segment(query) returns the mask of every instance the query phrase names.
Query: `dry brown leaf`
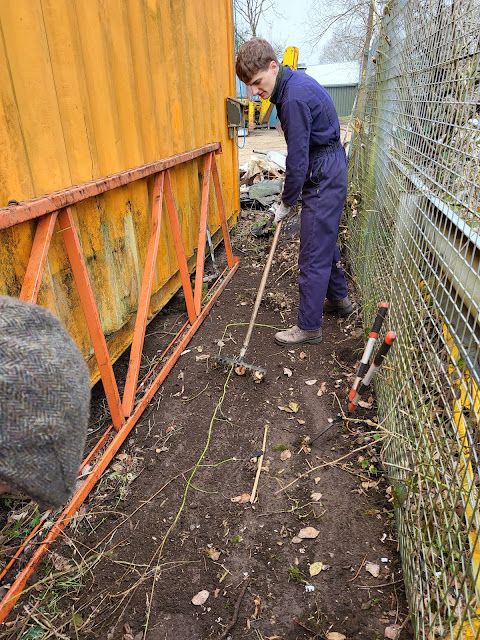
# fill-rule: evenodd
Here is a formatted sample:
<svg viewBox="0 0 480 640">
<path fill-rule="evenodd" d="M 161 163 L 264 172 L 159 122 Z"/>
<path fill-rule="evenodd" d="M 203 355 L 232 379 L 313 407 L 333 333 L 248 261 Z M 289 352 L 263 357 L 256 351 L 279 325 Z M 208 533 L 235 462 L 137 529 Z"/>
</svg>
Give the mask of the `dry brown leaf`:
<svg viewBox="0 0 480 640">
<path fill-rule="evenodd" d="M 380 572 L 380 567 L 379 565 L 375 563 L 367 562 L 365 565 L 365 570 L 375 577 L 378 577 Z"/>
<path fill-rule="evenodd" d="M 317 380 L 318 379 L 309 379 L 311 380 L 306 380 L 305 383 L 306 385 L 311 386 L 315 384 L 316 384 Z"/>
<path fill-rule="evenodd" d="M 317 392 L 317 396 L 322 396 L 327 390 L 326 382 L 322 382 L 318 391 Z"/>
<path fill-rule="evenodd" d="M 192 604 L 199 606 L 204 604 L 210 595 L 208 590 L 203 590 L 199 592 L 192 598 Z"/>
<path fill-rule="evenodd" d="M 250 499 L 250 494 L 244 493 L 240 495 L 232 498 L 231 497 L 231 502 L 243 504 L 248 502 Z"/>
<path fill-rule="evenodd" d="M 175 424 L 170 426 L 166 429 L 166 432 L 167 434 L 172 431 L 176 429 L 176 425 Z"/>
<path fill-rule="evenodd" d="M 367 402 L 360 400 L 358 403 L 358 405 L 362 408 L 368 409 L 372 407 L 373 403 L 374 402 Z"/>
<path fill-rule="evenodd" d="M 392 625 L 388 627 L 386 627 L 384 633 L 384 637 L 389 639 L 392 640 L 397 640 L 400 630 L 400 626 L 395 624 Z"/>
<path fill-rule="evenodd" d="M 299 531 L 298 536 L 302 539 L 313 539 L 317 537 L 319 534 L 321 532 L 313 527 L 306 527 L 304 528 L 303 528 Z"/>
<path fill-rule="evenodd" d="M 287 460 L 287 459 L 291 458 L 291 454 L 290 450 L 286 449 L 287 450 L 282 451 L 280 455 L 280 459 L 283 461 Z"/>
<path fill-rule="evenodd" d="M 128 458 L 129 454 L 125 453 L 120 453 L 116 455 L 115 458 L 121 461 L 122 461 Z"/>
<path fill-rule="evenodd" d="M 336 632 L 331 632 L 326 635 L 327 640 L 346 640 L 346 636 L 343 634 Z"/>
<path fill-rule="evenodd" d="M 322 497 L 322 493 L 317 492 L 313 492 L 311 495 L 312 500 L 316 502 L 320 501 Z"/>
<path fill-rule="evenodd" d="M 291 377 L 293 374 L 293 373 L 290 369 L 285 367 L 284 369 L 283 367 L 283 372 L 287 377 Z"/>
<path fill-rule="evenodd" d="M 205 552 L 207 556 L 213 560 L 213 561 L 217 561 L 220 557 L 221 553 L 219 550 L 214 547 L 210 548 L 207 548 Z"/>
<path fill-rule="evenodd" d="M 195 357 L 195 359 L 197 362 L 200 361 L 205 360 L 209 358 L 209 355 L 207 354 L 203 354 Z"/>
<path fill-rule="evenodd" d="M 300 425 L 304 425 L 305 424 L 305 420 L 301 419 L 297 419 L 297 423 Z"/>
<path fill-rule="evenodd" d="M 301 542 L 302 542 L 302 538 L 301 538 L 298 536 L 294 536 L 291 541 L 293 544 L 297 544 Z"/>
</svg>

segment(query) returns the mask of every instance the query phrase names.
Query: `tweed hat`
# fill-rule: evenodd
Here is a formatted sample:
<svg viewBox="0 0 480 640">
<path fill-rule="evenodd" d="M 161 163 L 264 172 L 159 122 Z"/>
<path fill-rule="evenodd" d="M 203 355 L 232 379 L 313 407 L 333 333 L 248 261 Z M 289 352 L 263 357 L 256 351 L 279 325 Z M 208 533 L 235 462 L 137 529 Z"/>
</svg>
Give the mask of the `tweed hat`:
<svg viewBox="0 0 480 640">
<path fill-rule="evenodd" d="M 61 506 L 66 502 L 73 490 L 84 450 L 90 406 L 90 380 L 87 367 L 75 343 L 62 324 L 52 313 L 42 307 L 5 296 L 0 296 L 0 480 L 24 492 L 46 507 L 52 508 Z"/>
</svg>

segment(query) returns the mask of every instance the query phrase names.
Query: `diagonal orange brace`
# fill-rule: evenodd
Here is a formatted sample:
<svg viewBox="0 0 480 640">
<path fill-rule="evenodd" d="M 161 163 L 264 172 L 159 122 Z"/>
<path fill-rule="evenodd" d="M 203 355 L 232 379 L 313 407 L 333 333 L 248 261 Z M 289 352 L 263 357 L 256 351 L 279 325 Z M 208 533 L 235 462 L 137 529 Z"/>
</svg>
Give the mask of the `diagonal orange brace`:
<svg viewBox="0 0 480 640">
<path fill-rule="evenodd" d="M 195 281 L 194 296 L 195 311 L 197 315 L 200 313 L 203 286 L 203 282 L 205 255 L 205 250 L 208 210 L 208 204 L 209 198 L 212 161 L 213 152 L 205 156 L 202 192 L 200 216 L 199 232 L 197 250 L 197 257 Z"/>
<path fill-rule="evenodd" d="M 164 172 L 155 175 L 153 192 L 152 211 L 152 220 L 151 231 L 139 302 L 136 319 L 133 339 L 130 354 L 129 368 L 127 373 L 122 405 L 125 415 L 129 416 L 133 408 L 138 378 L 147 322 L 159 245 L 160 237 L 164 185 Z"/>
<path fill-rule="evenodd" d="M 178 217 L 172 186 L 169 169 L 165 171 L 165 198 L 177 257 L 182 284 L 184 293 L 189 321 L 193 324 L 197 316 L 194 306 L 194 302 L 188 267 Z"/>
<path fill-rule="evenodd" d="M 63 232 L 63 236 L 68 256 L 76 283 L 80 299 L 85 316 L 110 411 L 115 428 L 119 430 L 125 421 L 118 390 L 99 314 L 93 293 L 80 243 L 71 209 L 67 207 L 59 212 L 58 219 L 60 227 Z"/>
<path fill-rule="evenodd" d="M 212 159 L 212 171 L 214 186 L 216 194 L 217 204 L 219 211 L 220 220 L 222 228 L 224 243 L 228 265 L 230 269 L 234 266 L 235 262 L 232 251 L 224 204 L 222 191 L 216 162 L 215 155 L 211 153 Z"/>
<path fill-rule="evenodd" d="M 32 303 L 36 303 L 43 276 L 51 240 L 58 212 L 57 211 L 39 217 L 31 252 L 20 294 L 20 299 Z"/>
</svg>

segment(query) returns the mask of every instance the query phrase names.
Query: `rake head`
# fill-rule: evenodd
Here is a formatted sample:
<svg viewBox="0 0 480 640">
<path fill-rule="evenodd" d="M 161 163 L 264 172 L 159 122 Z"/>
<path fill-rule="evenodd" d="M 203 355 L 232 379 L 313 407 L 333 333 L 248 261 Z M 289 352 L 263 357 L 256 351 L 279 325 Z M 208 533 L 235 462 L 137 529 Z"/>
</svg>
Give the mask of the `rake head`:
<svg viewBox="0 0 480 640">
<path fill-rule="evenodd" d="M 235 373 L 238 375 L 245 375 L 247 371 L 252 373 L 255 382 L 259 382 L 263 380 L 267 373 L 265 369 L 247 363 L 241 358 L 234 359 L 226 357 L 219 355 L 215 355 L 215 362 L 221 364 L 234 368 Z"/>
</svg>

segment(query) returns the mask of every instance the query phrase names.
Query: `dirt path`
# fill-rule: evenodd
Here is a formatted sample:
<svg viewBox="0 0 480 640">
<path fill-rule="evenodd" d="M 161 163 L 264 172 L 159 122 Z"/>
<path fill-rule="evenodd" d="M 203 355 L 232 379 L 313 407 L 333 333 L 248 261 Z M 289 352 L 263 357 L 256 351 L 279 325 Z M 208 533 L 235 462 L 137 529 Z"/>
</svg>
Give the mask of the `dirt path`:
<svg viewBox="0 0 480 640">
<path fill-rule="evenodd" d="M 323 344 L 283 349 L 273 343 L 274 328 L 286 328 L 296 321 L 298 238 L 282 236 L 246 359 L 269 370 L 262 384 L 214 366 L 214 353 L 236 356 L 242 343 L 271 239 L 254 239 L 249 232 L 258 214 L 252 212 L 244 216 L 233 233 L 234 250 L 243 263 L 119 453 L 37 573 L 28 594 L 0 638 L 73 638 L 119 640 L 202 640 L 219 637 L 277 640 L 316 638 L 359 640 L 384 638 L 385 630 L 405 621 L 405 603 L 389 486 L 380 466 L 378 441 L 365 420 L 377 420 L 374 407 L 359 410 L 357 422 L 336 424 L 312 445 L 308 444 L 337 416 L 351 384 L 355 363 L 363 344 L 360 315 L 355 313 L 348 319 L 325 317 Z M 185 320 L 180 298 L 148 325 L 144 366 L 145 373 Z M 266 424 L 268 432 L 257 503 L 245 502 L 253 485 Z M 96 402 L 92 422 L 92 432 L 108 420 L 100 389 L 95 389 Z M 209 592 L 204 604 L 192 605 L 192 598 L 201 591 Z M 128 352 L 115 367 L 120 380 L 128 361 Z M 408 623 L 398 637 L 402 640 L 411 637 Z M 239 613 L 230 635 L 221 635 Z M 298 538 L 299 532 L 308 527 L 311 538 Z"/>
</svg>

